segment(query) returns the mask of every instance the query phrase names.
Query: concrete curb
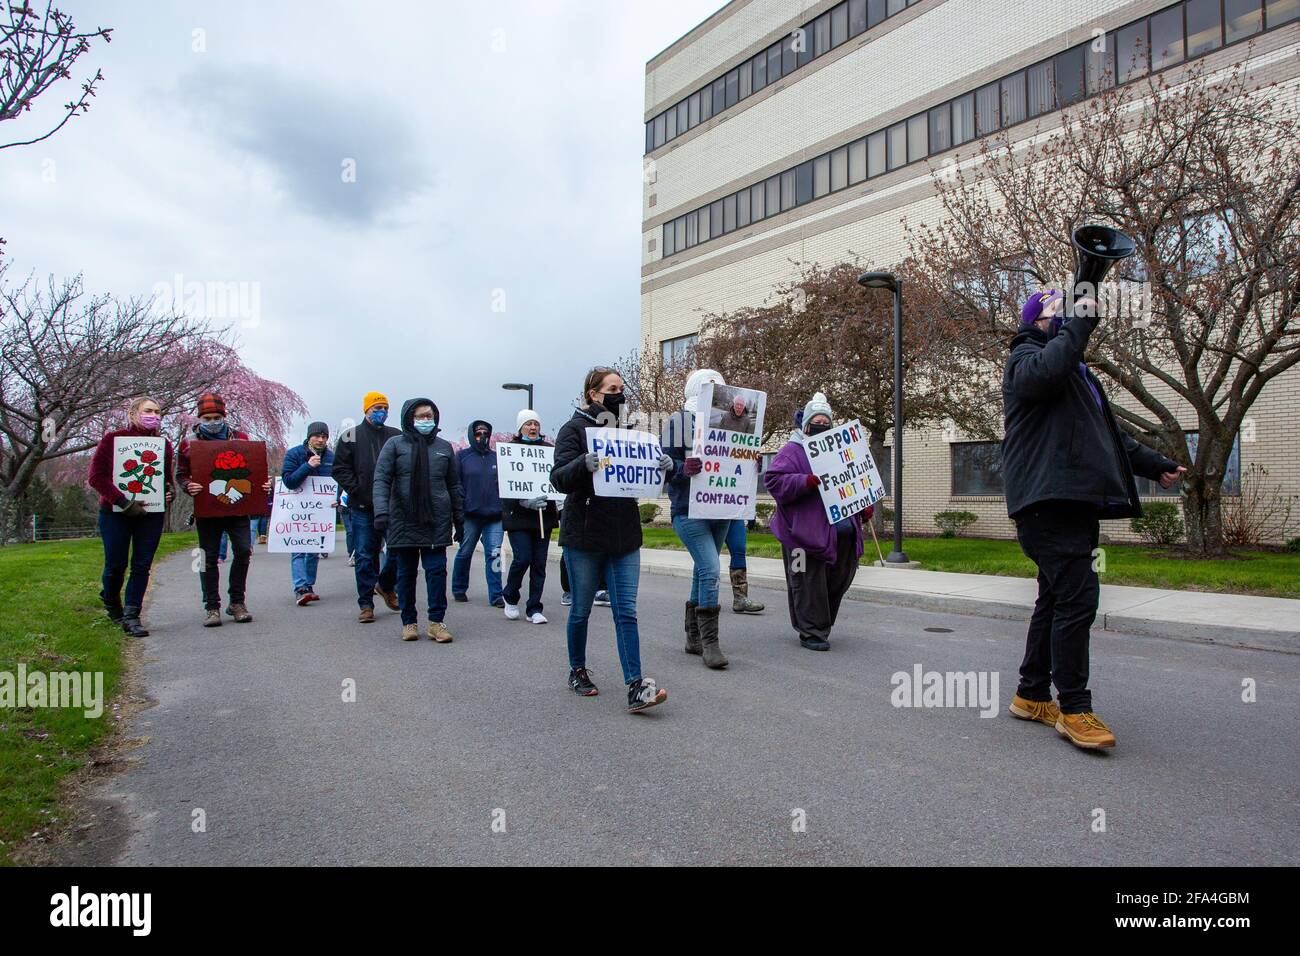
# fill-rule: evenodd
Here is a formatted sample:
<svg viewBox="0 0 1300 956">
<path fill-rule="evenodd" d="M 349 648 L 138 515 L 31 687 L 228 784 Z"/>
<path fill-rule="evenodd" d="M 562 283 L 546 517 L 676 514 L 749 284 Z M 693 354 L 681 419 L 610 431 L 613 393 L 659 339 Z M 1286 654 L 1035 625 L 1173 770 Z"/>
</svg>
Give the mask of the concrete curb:
<svg viewBox="0 0 1300 956">
<path fill-rule="evenodd" d="M 1099 612 L 1095 628 L 1138 636 L 1300 655 L 1300 601 L 1296 601 L 1296 630 L 1213 624 L 1201 621 L 1144 616 L 1130 608 L 1119 612 Z M 1032 614 L 1032 603 L 1021 601 L 880 587 L 854 583 L 847 595 L 849 600 L 1026 623 Z M 689 578 L 692 573 L 684 552 L 665 549 L 642 548 L 642 571 L 667 576 Z M 762 570 L 760 563 L 774 559 L 751 559 L 748 577 L 751 585 L 786 591 L 784 575 Z M 552 546 L 548 560 L 559 562 L 560 548 Z M 669 560 L 655 560 L 661 554 L 678 556 Z M 1213 596 L 1195 592 L 1199 599 Z M 887 574 L 905 573 L 890 570 Z M 934 575 L 938 572 L 915 572 Z"/>
</svg>

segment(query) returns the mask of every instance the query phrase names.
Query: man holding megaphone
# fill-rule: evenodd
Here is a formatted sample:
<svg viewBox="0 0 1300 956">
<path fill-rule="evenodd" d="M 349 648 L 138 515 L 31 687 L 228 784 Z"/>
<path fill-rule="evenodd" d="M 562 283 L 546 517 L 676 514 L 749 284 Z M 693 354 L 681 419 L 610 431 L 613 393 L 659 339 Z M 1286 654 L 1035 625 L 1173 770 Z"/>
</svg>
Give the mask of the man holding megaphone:
<svg viewBox="0 0 1300 956">
<path fill-rule="evenodd" d="M 1023 307 L 1020 329 L 1011 341 L 1002 387 L 1004 402 L 1003 472 L 1008 513 L 1015 522 L 1022 549 L 1038 568 L 1039 592 L 1029 626 L 1019 685 L 1009 710 L 1019 719 L 1047 723 L 1077 746 L 1089 749 L 1114 747 L 1115 736 L 1093 711 L 1089 681 L 1089 630 L 1098 609 L 1099 587 L 1096 565 L 1100 519 L 1131 518 L 1142 514 L 1134 474 L 1171 487 L 1186 469 L 1135 440 L 1118 426 L 1101 385 L 1083 362 L 1090 337 L 1100 320 L 1097 302 L 1089 296 L 1077 297 L 1068 316 L 1064 294 L 1056 289 L 1033 294 Z M 1074 234 L 1081 258 L 1079 271 L 1094 289 L 1111 262 L 1132 254 L 1132 240 L 1102 226 L 1085 226 Z M 1094 250 L 1108 262 L 1099 267 Z M 1050 698 L 1055 683 L 1059 706 Z"/>
</svg>

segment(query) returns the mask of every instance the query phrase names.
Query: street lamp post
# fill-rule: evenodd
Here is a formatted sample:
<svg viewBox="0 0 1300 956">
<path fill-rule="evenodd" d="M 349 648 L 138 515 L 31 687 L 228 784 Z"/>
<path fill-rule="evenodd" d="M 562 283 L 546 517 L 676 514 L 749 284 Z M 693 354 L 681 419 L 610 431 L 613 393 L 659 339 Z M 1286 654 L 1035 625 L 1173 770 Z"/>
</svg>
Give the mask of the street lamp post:
<svg viewBox="0 0 1300 956">
<path fill-rule="evenodd" d="M 903 550 L 902 511 L 903 418 L 902 395 L 902 281 L 890 272 L 864 272 L 857 280 L 859 284 L 867 288 L 879 289 L 883 288 L 890 289 L 893 295 L 894 320 L 893 325 L 894 395 L 894 439 L 892 451 L 894 514 L 894 536 L 893 549 L 885 559 L 887 564 L 906 564 L 910 561 Z"/>
<path fill-rule="evenodd" d="M 536 408 L 533 402 L 533 389 L 534 387 L 532 383 L 506 383 L 501 386 L 505 390 L 526 390 L 528 393 L 528 408 L 532 409 Z"/>
</svg>

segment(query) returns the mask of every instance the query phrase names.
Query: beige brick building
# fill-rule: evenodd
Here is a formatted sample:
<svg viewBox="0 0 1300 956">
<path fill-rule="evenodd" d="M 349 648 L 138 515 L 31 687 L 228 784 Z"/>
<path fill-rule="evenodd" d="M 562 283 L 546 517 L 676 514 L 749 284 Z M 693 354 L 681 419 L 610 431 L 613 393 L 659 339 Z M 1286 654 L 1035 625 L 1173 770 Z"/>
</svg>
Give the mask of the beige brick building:
<svg viewBox="0 0 1300 956">
<path fill-rule="evenodd" d="M 940 215 L 931 172 L 1000 127 L 1023 140 L 1059 121 L 1058 107 L 1085 100 L 1118 73 L 1121 82 L 1160 69 L 1175 71 L 1191 60 L 1224 67 L 1246 56 L 1252 78 L 1277 80 L 1290 102 L 1300 101 L 1300 0 L 733 0 L 646 64 L 646 172 L 643 190 L 641 336 L 673 356 L 689 344 L 704 314 L 761 304 L 801 261 L 827 265 L 859 255 L 882 269 L 906 255 L 902 218 L 913 222 Z M 910 533 L 934 533 L 933 513 L 954 508 L 978 514 L 972 535 L 1012 537 L 999 487 L 997 447 L 967 442 L 961 434 L 934 430 L 904 434 L 905 528 Z M 1257 403 L 1242 436 L 1234 474 L 1260 463 L 1287 494 L 1300 496 L 1300 373 L 1298 367 L 1273 382 Z M 1112 540 L 1132 540 L 1126 521 L 1102 526 Z M 1116 50 L 1138 50 L 1146 60 L 1116 61 Z M 1287 535 L 1300 534 L 1299 499 Z M 1187 428 L 1196 428 L 1195 415 L 1183 408 Z"/>
</svg>

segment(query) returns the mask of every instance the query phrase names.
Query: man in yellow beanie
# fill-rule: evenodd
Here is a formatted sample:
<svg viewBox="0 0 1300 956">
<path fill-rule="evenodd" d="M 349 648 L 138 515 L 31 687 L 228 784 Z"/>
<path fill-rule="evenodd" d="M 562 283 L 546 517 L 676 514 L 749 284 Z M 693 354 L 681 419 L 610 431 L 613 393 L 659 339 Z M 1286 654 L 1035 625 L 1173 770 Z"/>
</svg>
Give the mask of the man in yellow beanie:
<svg viewBox="0 0 1300 956">
<path fill-rule="evenodd" d="M 379 594 L 392 612 L 399 610 L 396 588 L 396 563 L 386 557 L 381 570 L 378 563 L 384 536 L 374 528 L 372 489 L 376 464 L 381 450 L 389 439 L 400 434 L 398 429 L 385 425 L 389 404 L 385 395 L 377 391 L 369 391 L 363 397 L 364 421 L 342 433 L 337 444 L 332 475 L 347 495 L 352 519 L 353 540 L 349 542 L 354 552 L 360 623 L 374 623 L 374 595 Z"/>
</svg>

